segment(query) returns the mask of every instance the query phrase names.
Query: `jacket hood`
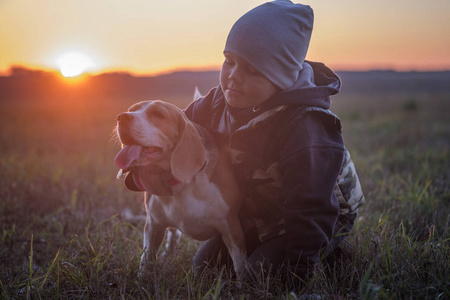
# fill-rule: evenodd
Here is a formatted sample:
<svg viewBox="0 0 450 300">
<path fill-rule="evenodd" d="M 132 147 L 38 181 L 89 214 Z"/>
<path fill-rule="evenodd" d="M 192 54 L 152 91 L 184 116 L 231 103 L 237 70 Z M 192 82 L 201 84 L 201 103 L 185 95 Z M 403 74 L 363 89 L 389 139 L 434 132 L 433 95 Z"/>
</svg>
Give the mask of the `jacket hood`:
<svg viewBox="0 0 450 300">
<path fill-rule="evenodd" d="M 338 93 L 341 86 L 340 78 L 329 68 L 322 63 L 313 62 L 309 61 L 305 61 L 295 83 L 289 88 L 276 94 L 271 98 L 259 105 L 256 109 L 252 107 L 241 109 L 234 108 L 227 105 L 227 109 L 234 118 L 248 120 L 258 114 L 262 113 L 275 107 L 284 105 L 295 106 L 308 106 L 319 107 L 325 109 L 329 109 L 331 105 L 331 101 L 330 96 Z"/>
<path fill-rule="evenodd" d="M 303 64 L 303 68 L 300 72 L 297 81 L 288 89 L 277 94 L 260 106 L 266 110 L 280 105 L 313 106 L 328 109 L 330 108 L 331 104 L 330 96 L 338 93 L 341 86 L 340 78 L 330 69 L 322 63 L 306 61 Z"/>
</svg>

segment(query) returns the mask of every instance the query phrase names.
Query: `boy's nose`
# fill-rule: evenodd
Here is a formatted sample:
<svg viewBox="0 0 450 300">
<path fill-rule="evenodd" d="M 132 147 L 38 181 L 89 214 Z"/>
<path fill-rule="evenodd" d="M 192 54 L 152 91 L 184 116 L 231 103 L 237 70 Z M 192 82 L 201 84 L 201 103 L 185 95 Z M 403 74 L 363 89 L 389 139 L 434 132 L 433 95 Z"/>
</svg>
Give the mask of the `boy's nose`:
<svg viewBox="0 0 450 300">
<path fill-rule="evenodd" d="M 231 80 L 238 82 L 241 82 L 242 80 L 242 73 L 239 67 L 236 66 L 232 68 L 228 76 L 228 79 Z"/>
</svg>

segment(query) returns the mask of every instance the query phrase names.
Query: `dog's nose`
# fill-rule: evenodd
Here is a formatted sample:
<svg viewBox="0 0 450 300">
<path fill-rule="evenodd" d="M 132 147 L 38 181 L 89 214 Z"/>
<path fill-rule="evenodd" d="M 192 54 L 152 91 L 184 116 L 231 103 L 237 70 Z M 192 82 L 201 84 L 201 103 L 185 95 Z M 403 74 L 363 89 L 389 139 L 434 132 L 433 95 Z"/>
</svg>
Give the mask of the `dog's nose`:
<svg viewBox="0 0 450 300">
<path fill-rule="evenodd" d="M 133 120 L 134 118 L 134 116 L 132 114 L 124 112 L 124 113 L 119 114 L 117 117 L 117 121 L 122 122 L 128 122 Z"/>
</svg>

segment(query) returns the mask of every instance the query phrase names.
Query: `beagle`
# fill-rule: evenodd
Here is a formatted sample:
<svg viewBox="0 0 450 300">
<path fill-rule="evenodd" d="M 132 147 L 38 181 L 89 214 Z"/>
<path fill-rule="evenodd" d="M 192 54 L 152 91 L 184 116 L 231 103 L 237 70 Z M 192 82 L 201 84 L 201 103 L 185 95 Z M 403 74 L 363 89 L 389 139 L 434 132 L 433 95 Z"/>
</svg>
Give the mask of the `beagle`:
<svg viewBox="0 0 450 300">
<path fill-rule="evenodd" d="M 176 228 L 185 234 L 197 240 L 207 240 L 220 233 L 230 253 L 238 279 L 242 278 L 245 266 L 246 254 L 244 235 L 238 216 L 238 212 L 242 201 L 238 186 L 232 173 L 228 153 L 223 149 L 219 149 L 207 132 L 189 120 L 180 109 L 173 105 L 162 101 L 143 101 L 130 107 L 128 111 L 117 115 L 117 133 L 123 147 L 115 158 L 115 163 L 120 169 L 118 178 L 126 175 L 125 184 L 130 190 L 145 191 L 145 203 L 147 215 L 144 231 L 144 251 L 141 258 L 141 270 L 150 259 L 155 260 L 167 228 Z"/>
</svg>

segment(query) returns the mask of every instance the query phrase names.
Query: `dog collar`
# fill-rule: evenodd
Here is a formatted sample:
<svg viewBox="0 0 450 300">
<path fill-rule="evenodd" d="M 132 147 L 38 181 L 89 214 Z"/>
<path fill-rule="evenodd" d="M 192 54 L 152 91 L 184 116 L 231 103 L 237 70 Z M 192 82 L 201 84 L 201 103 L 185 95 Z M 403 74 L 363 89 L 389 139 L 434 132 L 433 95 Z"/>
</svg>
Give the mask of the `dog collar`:
<svg viewBox="0 0 450 300">
<path fill-rule="evenodd" d="M 139 192 L 146 191 L 152 194 L 160 196 L 170 196 L 176 194 L 181 189 L 182 185 L 180 182 L 173 177 L 172 173 L 155 166 L 147 166 L 145 167 L 137 167 L 132 170 L 127 174 L 124 182 L 126 187 L 130 190 Z"/>
</svg>

